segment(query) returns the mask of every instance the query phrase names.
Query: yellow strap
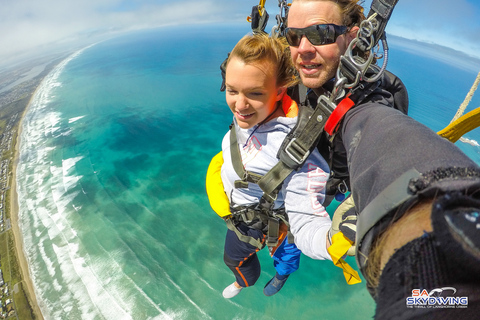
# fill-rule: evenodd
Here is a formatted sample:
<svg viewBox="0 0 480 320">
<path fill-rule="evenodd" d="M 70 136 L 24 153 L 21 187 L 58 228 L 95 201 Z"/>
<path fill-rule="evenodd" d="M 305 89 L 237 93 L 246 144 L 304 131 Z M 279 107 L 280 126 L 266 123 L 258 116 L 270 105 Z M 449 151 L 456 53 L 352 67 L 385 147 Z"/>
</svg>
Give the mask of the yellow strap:
<svg viewBox="0 0 480 320">
<path fill-rule="evenodd" d="M 259 5 L 263 7 L 265 4 L 266 0 L 260 0 L 259 3 Z"/>
<path fill-rule="evenodd" d="M 480 126 L 480 107 L 473 110 L 454 121 L 445 128 L 437 133 L 444 138 L 445 138 L 452 142 L 455 142 L 459 139 L 466 133 Z"/>
<path fill-rule="evenodd" d="M 212 208 L 220 217 L 224 217 L 230 215 L 229 199 L 225 193 L 220 173 L 223 162 L 223 155 L 221 151 L 215 156 L 213 157 L 210 163 L 207 171 L 206 182 L 206 189 L 210 204 Z"/>
<path fill-rule="evenodd" d="M 347 283 L 350 285 L 361 283 L 361 279 L 357 271 L 356 271 L 346 262 L 341 258 L 346 254 L 348 250 L 353 244 L 350 240 L 345 237 L 341 231 L 332 236 L 332 245 L 327 249 L 331 256 L 333 261 L 334 265 L 342 269 Z"/>
</svg>

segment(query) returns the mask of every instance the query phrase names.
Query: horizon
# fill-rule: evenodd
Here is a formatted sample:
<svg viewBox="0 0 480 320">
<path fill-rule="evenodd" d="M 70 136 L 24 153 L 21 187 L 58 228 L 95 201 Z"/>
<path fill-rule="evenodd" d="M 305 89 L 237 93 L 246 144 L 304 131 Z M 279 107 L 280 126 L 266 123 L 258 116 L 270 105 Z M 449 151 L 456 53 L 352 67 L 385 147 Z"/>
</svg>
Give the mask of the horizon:
<svg viewBox="0 0 480 320">
<path fill-rule="evenodd" d="M 190 0 L 179 0 L 173 4 L 149 0 L 96 0 L 72 1 L 67 4 L 60 0 L 41 0 L 34 3 L 22 0 L 5 4 L 0 15 L 0 29 L 3 45 L 0 49 L 0 67 L 14 64 L 23 59 L 33 59 L 38 55 L 43 55 L 53 51 L 64 50 L 87 45 L 129 32 L 171 25 L 179 25 L 178 21 L 187 21 L 191 24 L 206 23 L 222 23 L 243 22 L 249 31 L 249 23 L 245 21 L 252 8 L 259 1 L 239 1 L 230 0 L 218 2 L 211 0 L 196 1 Z M 387 34 L 428 43 L 432 43 L 460 51 L 472 57 L 480 59 L 480 21 L 476 18 L 480 13 L 480 4 L 472 0 L 458 0 L 453 6 L 449 0 L 439 0 L 427 3 L 410 0 L 402 0 L 396 5 L 386 29 Z M 265 7 L 270 16 L 267 32 L 276 24 L 275 15 L 279 13 L 278 1 L 266 1 Z M 367 15 L 372 0 L 366 0 L 362 2 Z"/>
<path fill-rule="evenodd" d="M 411 51 L 417 51 L 417 54 L 426 56 L 432 59 L 440 60 L 449 64 L 453 64 L 465 69 L 474 68 L 474 72 L 480 71 L 480 57 L 470 55 L 457 49 L 431 42 L 408 38 L 393 34 L 387 33 L 387 42 L 394 42 Z M 59 59 L 64 59 L 78 51 L 101 42 L 107 41 L 137 33 L 147 32 L 153 30 L 172 27 L 172 25 L 153 28 L 136 30 L 130 30 L 111 35 L 102 39 L 97 39 L 91 42 L 86 41 L 67 47 L 60 46 L 49 51 L 44 52 L 40 55 L 32 56 L 17 60 L 11 66 L 0 64 L 0 80 L 2 74 L 13 71 L 18 68 L 23 68 L 27 65 L 33 67 L 40 64 L 44 64 Z M 246 34 L 251 31 L 249 22 L 241 23 L 235 22 L 227 24 L 226 27 L 236 27 L 240 28 L 244 25 Z M 189 25 L 183 25 L 187 28 L 190 26 L 202 24 L 211 26 L 224 24 L 219 22 L 209 23 L 202 23 L 198 23 Z M 38 64 L 36 61 L 42 61 Z"/>
</svg>

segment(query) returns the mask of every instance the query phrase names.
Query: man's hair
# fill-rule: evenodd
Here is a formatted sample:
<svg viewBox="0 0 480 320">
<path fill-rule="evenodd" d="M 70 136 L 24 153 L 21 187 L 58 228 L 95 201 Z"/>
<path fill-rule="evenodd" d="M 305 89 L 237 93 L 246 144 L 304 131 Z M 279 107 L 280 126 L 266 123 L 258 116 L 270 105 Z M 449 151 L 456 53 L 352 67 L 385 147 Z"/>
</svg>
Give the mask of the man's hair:
<svg viewBox="0 0 480 320">
<path fill-rule="evenodd" d="M 338 6 L 343 17 L 343 24 L 349 28 L 356 26 L 360 26 L 360 23 L 365 19 L 364 10 L 362 6 L 363 0 L 293 0 L 292 2 L 321 1 L 329 1 L 334 3 Z"/>
<path fill-rule="evenodd" d="M 276 85 L 288 87 L 295 85 L 299 81 L 296 75 L 296 71 L 292 63 L 288 44 L 284 38 L 276 37 L 271 37 L 265 33 L 257 33 L 244 36 L 236 45 L 230 54 L 227 63 L 227 67 L 230 60 L 234 57 L 240 59 L 246 64 L 257 65 L 265 62 L 270 63 L 274 66 L 276 73 Z"/>
</svg>

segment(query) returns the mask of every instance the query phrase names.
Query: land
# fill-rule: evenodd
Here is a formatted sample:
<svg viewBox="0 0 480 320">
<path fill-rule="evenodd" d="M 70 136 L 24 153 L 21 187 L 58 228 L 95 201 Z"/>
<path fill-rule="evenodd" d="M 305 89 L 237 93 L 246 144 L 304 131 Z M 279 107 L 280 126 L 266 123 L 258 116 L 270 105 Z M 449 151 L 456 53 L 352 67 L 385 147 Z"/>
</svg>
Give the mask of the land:
<svg viewBox="0 0 480 320">
<path fill-rule="evenodd" d="M 35 296 L 34 287 L 29 274 L 28 264 L 24 253 L 22 236 L 18 221 L 18 200 L 16 190 L 16 168 L 18 160 L 21 125 L 23 117 L 36 90 L 44 78 L 64 57 L 58 57 L 54 59 L 50 57 L 28 63 L 12 70 L 0 73 L 0 318 L 28 320 L 33 319 L 44 319 Z"/>
</svg>

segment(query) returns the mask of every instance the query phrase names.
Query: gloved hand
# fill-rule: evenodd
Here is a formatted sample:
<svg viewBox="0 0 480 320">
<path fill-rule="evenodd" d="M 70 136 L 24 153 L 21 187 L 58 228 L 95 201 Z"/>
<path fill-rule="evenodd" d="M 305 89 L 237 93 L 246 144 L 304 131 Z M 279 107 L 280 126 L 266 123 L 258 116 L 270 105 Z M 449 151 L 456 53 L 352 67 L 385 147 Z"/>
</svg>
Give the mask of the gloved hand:
<svg viewBox="0 0 480 320">
<path fill-rule="evenodd" d="M 332 240 L 332 236 L 341 231 L 345 237 L 354 243 L 348 250 L 347 255 L 351 256 L 355 256 L 355 244 L 356 230 L 357 214 L 355 208 L 353 199 L 350 195 L 341 203 L 335 211 L 332 219 L 332 223 L 331 227 L 329 231 L 329 235 L 330 243 Z"/>
</svg>

